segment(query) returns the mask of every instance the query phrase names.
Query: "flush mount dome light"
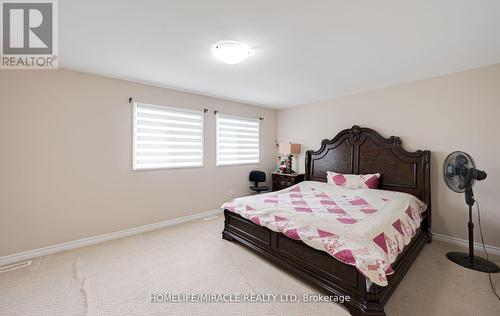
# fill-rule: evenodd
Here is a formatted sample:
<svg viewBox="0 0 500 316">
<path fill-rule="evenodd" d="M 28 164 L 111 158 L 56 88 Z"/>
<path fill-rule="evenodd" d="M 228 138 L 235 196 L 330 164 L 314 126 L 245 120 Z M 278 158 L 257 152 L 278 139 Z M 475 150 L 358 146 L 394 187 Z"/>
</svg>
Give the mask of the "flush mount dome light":
<svg viewBox="0 0 500 316">
<path fill-rule="evenodd" d="M 225 41 L 223 42 L 219 42 L 214 45 L 213 49 L 213 53 L 217 59 L 227 64 L 237 64 L 243 61 L 249 57 L 250 53 L 249 48 L 245 45 L 241 43 L 230 41 Z"/>
</svg>

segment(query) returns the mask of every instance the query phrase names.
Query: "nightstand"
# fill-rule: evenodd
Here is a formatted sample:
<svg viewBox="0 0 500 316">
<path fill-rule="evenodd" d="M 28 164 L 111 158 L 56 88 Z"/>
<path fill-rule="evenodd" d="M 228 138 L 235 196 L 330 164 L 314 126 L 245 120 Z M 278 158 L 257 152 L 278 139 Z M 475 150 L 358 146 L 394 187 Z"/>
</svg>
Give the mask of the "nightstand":
<svg viewBox="0 0 500 316">
<path fill-rule="evenodd" d="M 286 174 L 274 172 L 272 174 L 272 190 L 275 191 L 281 190 L 296 184 L 300 182 L 304 181 L 304 174 L 297 174 L 299 173 L 291 174 Z"/>
</svg>

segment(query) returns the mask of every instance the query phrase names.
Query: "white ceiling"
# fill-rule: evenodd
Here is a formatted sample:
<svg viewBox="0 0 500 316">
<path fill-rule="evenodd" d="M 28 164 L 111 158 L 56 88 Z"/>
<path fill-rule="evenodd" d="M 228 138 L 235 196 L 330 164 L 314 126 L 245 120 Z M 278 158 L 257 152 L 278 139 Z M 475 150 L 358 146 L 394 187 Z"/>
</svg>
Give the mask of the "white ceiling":
<svg viewBox="0 0 500 316">
<path fill-rule="evenodd" d="M 60 67 L 185 90 L 276 108 L 297 105 L 454 72 L 500 62 L 500 0 L 382 0 L 372 1 L 350 0 L 183 0 L 172 1 L 103 0 L 60 0 Z M 211 55 L 211 44 L 221 40 L 236 40 L 250 45 L 254 51 L 252 57 L 238 65 L 222 64 Z"/>
</svg>

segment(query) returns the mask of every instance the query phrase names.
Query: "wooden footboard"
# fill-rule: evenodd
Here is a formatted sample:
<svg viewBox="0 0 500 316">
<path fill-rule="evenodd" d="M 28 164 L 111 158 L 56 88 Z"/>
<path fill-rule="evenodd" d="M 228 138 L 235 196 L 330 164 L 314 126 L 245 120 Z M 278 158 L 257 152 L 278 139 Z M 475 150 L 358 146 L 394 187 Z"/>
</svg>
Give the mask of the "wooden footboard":
<svg viewBox="0 0 500 316">
<path fill-rule="evenodd" d="M 222 237 L 227 240 L 236 241 L 301 277 L 314 283 L 332 295 L 349 296 L 350 300 L 344 303 L 352 315 L 385 315 L 383 307 L 409 268 L 424 244 L 430 240 L 430 236 L 419 229 L 412 241 L 398 257 L 397 261 L 393 264 L 394 274 L 388 277 L 388 286 L 382 287 L 373 284 L 368 291 L 366 285 L 366 279 L 355 267 L 342 263 L 325 252 L 314 249 L 299 241 L 291 239 L 280 233 L 274 232 L 264 227 L 259 226 L 235 213 L 224 210 L 225 222 Z"/>
</svg>

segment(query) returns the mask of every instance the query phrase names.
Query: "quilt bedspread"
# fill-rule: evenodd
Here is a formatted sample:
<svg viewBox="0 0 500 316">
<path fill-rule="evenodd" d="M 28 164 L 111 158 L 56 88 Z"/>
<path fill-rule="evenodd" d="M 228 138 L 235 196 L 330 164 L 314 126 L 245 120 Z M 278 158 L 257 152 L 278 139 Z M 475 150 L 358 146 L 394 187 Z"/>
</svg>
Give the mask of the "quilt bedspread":
<svg viewBox="0 0 500 316">
<path fill-rule="evenodd" d="M 426 209 L 426 205 L 414 196 L 403 193 L 383 190 L 365 189 L 351 190 L 320 182 L 306 181 L 281 191 L 235 199 L 222 205 L 222 208 L 238 214 L 256 224 L 284 234 L 291 239 L 300 240 L 309 246 L 326 252 L 341 262 L 354 266 L 372 282 L 381 286 L 387 285 L 387 276 L 393 273 L 391 265 L 416 233 L 422 219 L 422 214 Z"/>
</svg>

